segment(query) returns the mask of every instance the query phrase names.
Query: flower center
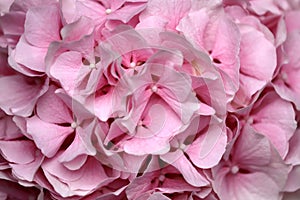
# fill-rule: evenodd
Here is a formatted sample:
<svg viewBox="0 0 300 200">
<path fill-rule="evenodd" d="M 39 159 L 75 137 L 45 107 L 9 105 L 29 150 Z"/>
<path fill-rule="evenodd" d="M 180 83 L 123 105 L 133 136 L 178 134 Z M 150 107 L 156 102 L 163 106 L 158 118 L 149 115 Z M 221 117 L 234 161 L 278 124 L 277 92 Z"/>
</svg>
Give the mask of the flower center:
<svg viewBox="0 0 300 200">
<path fill-rule="evenodd" d="M 153 91 L 151 92 L 155 92 L 154 93 L 158 91 L 158 87 L 155 85 L 153 86 L 152 86 L 151 90 Z"/>
<path fill-rule="evenodd" d="M 71 123 L 71 126 L 74 130 L 78 125 L 75 121 Z"/>
<path fill-rule="evenodd" d="M 288 80 L 288 75 L 284 72 L 282 72 L 281 75 L 282 80 L 284 81 Z"/>
<path fill-rule="evenodd" d="M 135 68 L 136 67 L 136 63 L 135 62 L 131 62 L 130 65 L 131 68 Z"/>
<path fill-rule="evenodd" d="M 254 121 L 253 117 L 249 117 L 246 121 L 246 123 L 251 124 L 255 123 L 254 122 Z"/>
<path fill-rule="evenodd" d="M 183 143 L 181 143 L 179 147 L 180 149 L 184 150 L 186 147 L 187 146 Z"/>
<path fill-rule="evenodd" d="M 158 179 L 159 179 L 160 182 L 163 182 L 165 179 L 165 175 L 161 174 Z"/>
<path fill-rule="evenodd" d="M 94 63 L 90 63 L 89 68 L 91 69 L 95 69 L 96 68 L 96 64 Z"/>
<path fill-rule="evenodd" d="M 106 9 L 105 13 L 108 15 L 109 14 L 113 11 L 112 10 L 108 8 L 109 9 Z"/>
<path fill-rule="evenodd" d="M 235 165 L 231 167 L 231 173 L 233 174 L 237 174 L 239 171 L 239 167 Z"/>
</svg>

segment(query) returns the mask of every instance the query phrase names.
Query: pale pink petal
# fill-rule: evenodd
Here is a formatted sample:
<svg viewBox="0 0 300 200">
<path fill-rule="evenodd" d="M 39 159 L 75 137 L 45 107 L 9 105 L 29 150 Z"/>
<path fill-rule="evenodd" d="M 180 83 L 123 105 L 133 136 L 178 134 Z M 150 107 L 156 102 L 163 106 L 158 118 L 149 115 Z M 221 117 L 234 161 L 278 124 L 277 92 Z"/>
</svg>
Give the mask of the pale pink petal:
<svg viewBox="0 0 300 200">
<path fill-rule="evenodd" d="M 88 158 L 88 156 L 83 154 L 84 155 L 80 155 L 75 158 L 74 157 L 71 161 L 65 162 L 63 160 L 65 156 L 66 158 L 66 152 L 64 156 L 63 154 L 63 157 L 60 157 L 61 162 L 67 169 L 72 170 L 77 170 L 81 168 L 85 163 Z"/>
<path fill-rule="evenodd" d="M 186 151 L 193 163 L 197 166 L 201 168 L 210 168 L 214 166 L 219 162 L 222 157 L 222 156 L 225 151 L 227 141 L 227 137 L 224 128 L 221 124 L 210 124 L 207 132 L 203 134 L 194 141 L 192 143 L 187 149 Z"/>
<path fill-rule="evenodd" d="M 255 95 L 266 85 L 266 81 L 264 80 L 258 80 L 257 78 L 246 75 L 245 76 L 242 72 L 240 75 L 240 85 L 239 89 L 236 94 L 233 100 L 234 103 L 232 107 L 235 109 L 238 108 L 247 106 L 255 100 Z"/>
<path fill-rule="evenodd" d="M 15 0 L 3 0 L 0 4 L 0 11 L 1 13 L 8 12 L 10 7 L 14 1 Z"/>
<path fill-rule="evenodd" d="M 4 112 L 0 110 L 0 130 L 2 130 L 0 134 L 0 139 L 3 140 L 11 140 L 22 137 L 23 136 L 20 129 L 19 129 L 11 116 L 7 116 Z"/>
<path fill-rule="evenodd" d="M 260 80 L 270 81 L 273 75 L 276 65 L 276 55 L 275 46 L 269 41 L 267 39 L 262 32 L 260 32 L 251 27 L 240 28 L 242 35 L 240 55 L 241 71 L 245 75 L 256 78 Z"/>
<path fill-rule="evenodd" d="M 36 107 L 36 112 L 38 117 L 42 120 L 49 123 L 55 123 L 59 124 L 62 123 L 70 123 L 70 125 L 73 121 L 73 118 L 71 114 L 71 112 L 61 99 L 55 94 L 56 87 L 52 85 L 53 86 L 50 86 L 48 91 L 42 96 L 40 98 L 37 102 Z"/>
<path fill-rule="evenodd" d="M 255 0 L 251 0 L 249 1 L 249 5 L 258 15 L 262 15 L 266 13 L 267 12 L 271 12 L 276 14 L 280 14 L 281 12 L 274 2 L 273 0 L 267 0 L 263 1 Z"/>
<path fill-rule="evenodd" d="M 160 193 L 154 193 L 152 194 L 151 195 L 148 199 L 147 197 L 147 200 L 171 200 L 171 199 L 164 195 Z"/>
<path fill-rule="evenodd" d="M 151 181 L 152 180 L 159 176 L 159 172 L 155 172 L 157 171 L 153 172 L 147 173 L 140 177 L 138 177 L 131 182 L 128 186 L 126 190 L 126 194 L 129 199 L 136 199 L 143 194 L 149 193 L 155 185 L 155 181 Z M 147 196 L 149 196 L 148 194 Z M 150 182 L 150 185 L 149 183 Z"/>
<path fill-rule="evenodd" d="M 150 0 L 147 5 L 147 7 L 144 12 L 143 11 L 140 15 L 140 21 L 142 21 L 148 17 L 151 16 L 160 16 L 165 19 L 169 20 L 168 25 L 169 28 L 175 30 L 175 29 L 179 22 L 181 18 L 183 18 L 191 8 L 191 1 L 189 0 L 185 1 L 181 0 L 177 0 L 163 1 L 163 2 L 159 0 Z"/>
<path fill-rule="evenodd" d="M 50 157 L 54 156 L 59 149 L 62 144 L 67 137 L 69 135 L 74 131 L 72 127 L 71 126 L 67 127 L 65 127 L 45 122 L 38 118 L 38 117 L 35 116 L 28 119 L 27 120 L 27 130 L 28 134 L 32 137 L 35 143 L 45 156 Z"/>
<path fill-rule="evenodd" d="M 62 13 L 67 23 L 72 23 L 76 21 L 81 17 L 84 16 L 90 18 L 95 21 L 96 24 L 101 24 L 105 21 L 106 17 L 105 8 L 99 2 L 86 0 L 82 1 L 74 0 L 66 0 L 61 2 L 61 7 Z"/>
<path fill-rule="evenodd" d="M 284 20 L 285 18 L 287 32 L 292 33 L 290 32 L 297 31 L 300 29 L 300 27 L 299 23 L 296 23 L 298 22 L 294 20 L 300 16 L 300 14 L 299 10 L 293 10 L 288 12 L 285 15 Z"/>
<path fill-rule="evenodd" d="M 40 72 L 44 72 L 45 70 L 45 66 L 44 61 L 47 51 L 47 49 L 46 48 L 42 48 L 30 45 L 25 39 L 24 36 L 22 36 L 19 41 L 16 47 L 15 52 L 15 57 L 14 55 L 15 62 L 16 62 L 21 65 L 23 65 L 27 67 L 31 70 L 37 71 Z"/>
<path fill-rule="evenodd" d="M 3 156 L 10 162 L 21 164 L 27 164 L 32 162 L 35 160 L 35 156 L 36 148 L 34 144 L 30 141 L 1 141 L 0 144 L 0 148 Z"/>
<path fill-rule="evenodd" d="M 46 174 L 45 174 L 50 183 L 54 188 L 62 197 L 66 197 L 76 195 L 84 196 L 94 191 L 98 187 L 105 185 L 112 181 L 112 178 L 108 177 L 99 161 L 91 157 L 89 157 L 84 165 L 78 170 L 73 171 L 66 168 L 60 163 L 58 161 L 56 156 L 53 159 L 45 161 L 42 166 L 43 170 Z"/>
<path fill-rule="evenodd" d="M 287 193 L 289 192 L 285 193 L 284 194 L 283 200 L 298 200 L 300 195 L 300 190 L 298 190 L 295 192 Z"/>
<path fill-rule="evenodd" d="M 289 144 L 289 152 L 285 159 L 288 164 L 296 165 L 300 165 L 300 154 L 298 153 L 300 150 L 300 129 L 297 129 L 294 134 L 292 138 L 290 139 Z"/>
<path fill-rule="evenodd" d="M 7 38 L 7 39 L 16 37 L 17 40 L 23 33 L 24 31 L 24 29 L 25 13 L 21 12 L 12 12 L 11 10 L 11 12 L 4 14 L 6 15 L 1 16 L 0 24 L 1 28 L 1 30 L 3 33 Z M 17 41 L 18 40 L 14 41 L 16 43 Z"/>
<path fill-rule="evenodd" d="M 190 162 L 183 153 L 183 151 L 179 150 L 177 150 L 177 151 L 160 156 L 164 161 L 172 165 L 179 170 L 182 174 L 184 178 L 187 182 L 193 186 L 197 187 L 201 187 L 205 186 L 209 184 L 208 180 L 203 176 L 205 175 L 200 174 L 197 170 Z"/>
<path fill-rule="evenodd" d="M 235 199 L 237 200 L 242 198 L 251 200 L 254 199 L 258 199 L 267 200 L 271 198 L 274 199 L 278 199 L 286 181 L 289 170 L 289 166 L 285 164 L 281 158 L 265 136 L 255 133 L 249 125 L 245 125 L 232 150 L 230 161 L 224 162 L 223 160 L 217 167 L 212 170 L 214 179 L 213 184 L 213 188 L 218 195 L 228 199 Z"/>
<path fill-rule="evenodd" d="M 95 123 L 91 123 L 88 127 L 82 128 L 80 126 L 76 128 L 76 133 L 75 137 L 73 141 L 70 145 L 61 155 L 59 159 L 60 162 L 67 162 L 71 161 L 77 157 L 77 156 L 84 155 L 92 155 L 92 156 L 96 155 L 96 150 L 92 144 L 91 137 L 92 132 L 93 134 L 93 124 Z"/>
<path fill-rule="evenodd" d="M 103 95 L 96 96 L 92 96 L 91 101 L 92 99 L 93 103 L 91 103 L 92 108 L 91 108 L 92 110 L 98 118 L 102 121 L 107 121 L 108 118 L 110 118 L 113 112 L 114 103 L 113 98 L 113 93 L 114 93 L 113 89 L 109 89 L 108 93 L 107 93 Z"/>
<path fill-rule="evenodd" d="M 137 127 L 137 131 L 134 137 L 128 141 L 124 141 L 124 150 L 128 153 L 136 155 L 141 155 L 150 153 L 155 154 L 161 154 L 169 150 L 169 146 L 168 142 L 169 138 L 178 133 L 181 123 L 178 118 L 172 110 L 164 103 L 158 102 L 150 108 L 148 112 L 148 116 L 145 116 L 145 120 L 144 122 L 146 127 Z M 157 114 L 158 112 L 162 113 L 158 116 Z"/>
<path fill-rule="evenodd" d="M 36 150 L 34 151 L 35 155 L 35 159 L 33 162 L 26 164 L 11 164 L 11 166 L 15 175 L 19 178 L 19 179 L 24 180 L 31 182 L 33 181 L 35 176 L 43 161 L 44 156 L 38 151 Z M 27 151 L 26 153 L 28 153 Z"/>
<path fill-rule="evenodd" d="M 187 16 L 182 19 L 176 29 L 182 32 L 187 38 L 191 43 L 195 43 L 201 47 L 204 47 L 205 41 L 204 37 L 207 24 L 209 21 L 209 16 L 206 9 L 201 9 L 201 10 L 194 12 L 189 13 Z M 196 23 L 195 23 L 195 19 L 200 19 L 196 21 L 198 22 Z"/>
<path fill-rule="evenodd" d="M 82 77 L 81 76 L 86 74 L 91 70 L 88 66 L 84 66 L 82 63 L 82 57 L 81 53 L 73 51 L 69 51 L 62 54 L 56 59 L 55 63 L 51 66 L 50 70 L 50 74 L 55 78 L 59 80 L 62 85 L 62 86 L 68 93 L 68 94 L 72 95 L 75 93 L 76 89 L 80 82 Z"/>
<path fill-rule="evenodd" d="M 31 9 L 27 12 L 25 24 L 25 30 L 24 35 L 27 41 L 31 44 L 38 47 L 43 47 L 47 48 L 51 42 L 55 41 L 60 40 L 60 34 L 59 32 L 61 24 L 60 19 L 60 14 L 57 5 L 53 4 L 54 5 L 36 7 Z"/>
<path fill-rule="evenodd" d="M 239 137 L 236 143 L 237 146 L 235 148 L 233 153 L 234 153 L 233 161 L 237 161 L 237 162 L 241 163 L 247 167 L 250 167 L 254 165 L 257 166 L 266 166 L 270 161 L 272 154 L 271 149 L 270 151 L 271 146 L 267 138 L 262 135 L 258 134 L 255 133 L 252 128 L 251 128 L 247 125 L 246 124 L 244 129 L 242 133 Z"/>
<path fill-rule="evenodd" d="M 286 184 L 284 191 L 291 192 L 293 192 L 300 189 L 300 182 L 298 181 L 300 176 L 300 165 L 297 165 L 296 167 L 295 165 L 289 174 Z"/>
<path fill-rule="evenodd" d="M 38 98 L 46 92 L 48 88 L 48 80 L 45 81 L 41 78 L 34 78 L 32 79 L 17 75 L 12 76 L 0 77 L 0 107 L 8 114 L 12 114 L 21 116 L 25 117 L 30 116 L 34 108 L 36 102 Z"/>
<path fill-rule="evenodd" d="M 44 74 L 44 72 L 41 72 L 34 70 L 31 69 L 26 66 L 22 65 L 21 63 L 17 63 L 16 59 L 16 49 L 15 49 L 11 51 L 8 58 L 8 62 L 12 69 L 13 69 L 27 76 L 32 77 L 42 77 Z M 37 62 L 35 61 L 40 60 L 40 58 L 36 59 L 38 60 L 28 61 L 31 63 L 33 63 L 33 66 L 38 67 L 36 68 L 40 70 L 45 68 L 43 67 L 45 66 L 40 67 L 42 66 L 36 66 L 36 63 L 39 63 L 39 61 Z M 21 58 L 22 63 L 23 62 L 22 59 L 24 58 Z M 27 62 L 25 57 L 24 61 L 25 60 Z M 39 48 L 38 50 L 40 50 Z M 44 65 L 44 63 L 42 64 Z M 40 54 L 40 51 L 39 52 Z"/>
<path fill-rule="evenodd" d="M 139 3 L 138 2 L 136 3 L 125 3 L 123 7 L 114 12 L 114 11 L 106 18 L 114 20 L 120 20 L 125 23 L 128 23 L 130 19 L 131 19 L 136 15 L 145 9 L 147 5 L 143 2 Z"/>
<path fill-rule="evenodd" d="M 250 174 L 240 174 L 235 176 L 229 175 L 225 178 L 225 182 L 221 179 L 225 177 L 218 177 L 218 182 L 221 181 L 223 183 L 215 186 L 218 195 L 225 199 L 239 200 L 240 199 L 251 200 L 258 199 L 263 200 L 278 199 L 280 190 L 278 190 L 277 184 L 270 177 L 265 174 L 261 173 L 254 173 Z"/>
<path fill-rule="evenodd" d="M 282 65 L 279 73 L 275 79 L 274 78 L 273 84 L 276 91 L 282 98 L 293 102 L 296 106 L 298 110 L 300 107 L 300 99 L 298 93 L 299 95 L 300 89 L 299 84 L 296 84 L 299 79 L 300 75 L 300 69 L 299 60 L 298 56 L 293 52 L 295 52 L 299 51 L 299 40 L 300 36 L 298 32 L 291 32 L 293 33 L 288 33 L 288 35 L 287 39 L 283 45 L 283 50 L 285 56 L 286 54 L 287 58 L 287 64 Z"/>
<path fill-rule="evenodd" d="M 256 131 L 267 136 L 275 147 L 281 156 L 284 158 L 288 151 L 288 141 L 293 135 L 296 128 L 297 124 L 295 120 L 295 114 L 293 106 L 288 102 L 282 99 L 274 92 L 269 92 L 262 98 L 260 102 L 257 102 L 253 109 L 253 114 L 251 114 L 253 122 L 253 126 Z"/>
<path fill-rule="evenodd" d="M 65 41 L 74 41 L 82 39 L 83 37 L 91 34 L 94 30 L 94 25 L 92 20 L 84 16 L 75 22 L 67 25 L 62 28 L 61 33 L 62 39 Z"/>
</svg>

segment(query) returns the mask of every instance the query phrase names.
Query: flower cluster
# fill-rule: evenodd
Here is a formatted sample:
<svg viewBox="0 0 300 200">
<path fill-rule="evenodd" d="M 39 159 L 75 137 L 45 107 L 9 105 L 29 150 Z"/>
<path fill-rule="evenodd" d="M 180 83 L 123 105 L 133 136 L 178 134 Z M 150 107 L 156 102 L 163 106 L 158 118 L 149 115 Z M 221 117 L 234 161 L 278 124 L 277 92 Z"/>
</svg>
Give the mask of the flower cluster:
<svg viewBox="0 0 300 200">
<path fill-rule="evenodd" d="M 300 0 L 67 0 L 1 0 L 0 6 L 0 199 L 75 199 L 184 200 L 290 200 L 300 197 L 300 99 Z"/>
</svg>

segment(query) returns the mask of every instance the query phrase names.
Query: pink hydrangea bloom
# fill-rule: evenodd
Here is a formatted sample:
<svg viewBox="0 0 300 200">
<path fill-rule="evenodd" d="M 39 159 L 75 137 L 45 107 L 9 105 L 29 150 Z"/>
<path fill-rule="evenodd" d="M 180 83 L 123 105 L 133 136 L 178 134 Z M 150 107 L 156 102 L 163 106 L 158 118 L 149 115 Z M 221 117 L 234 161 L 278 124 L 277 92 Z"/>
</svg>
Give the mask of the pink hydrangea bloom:
<svg viewBox="0 0 300 200">
<path fill-rule="evenodd" d="M 91 200 L 95 199 L 136 200 L 272 200 L 294 200 L 299 198 L 300 184 L 299 129 L 300 119 L 299 56 L 300 4 L 299 0 L 73 0 L 2 0 L 0 4 L 0 199 L 24 199 Z"/>
</svg>

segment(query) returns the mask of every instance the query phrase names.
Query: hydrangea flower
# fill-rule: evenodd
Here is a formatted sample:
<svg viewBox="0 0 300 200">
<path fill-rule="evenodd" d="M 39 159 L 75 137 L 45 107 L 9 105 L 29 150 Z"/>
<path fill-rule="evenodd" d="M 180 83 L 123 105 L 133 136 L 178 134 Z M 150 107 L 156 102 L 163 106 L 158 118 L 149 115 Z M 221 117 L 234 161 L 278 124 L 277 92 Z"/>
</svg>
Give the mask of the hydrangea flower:
<svg viewBox="0 0 300 200">
<path fill-rule="evenodd" d="M 300 194 L 299 125 L 300 120 L 299 55 L 300 23 L 298 22 L 300 5 L 299 0 L 239 0 L 45 0 L 2 0 L 0 4 L 0 199 L 59 199 L 171 200 L 257 200 L 297 200 Z"/>
</svg>

